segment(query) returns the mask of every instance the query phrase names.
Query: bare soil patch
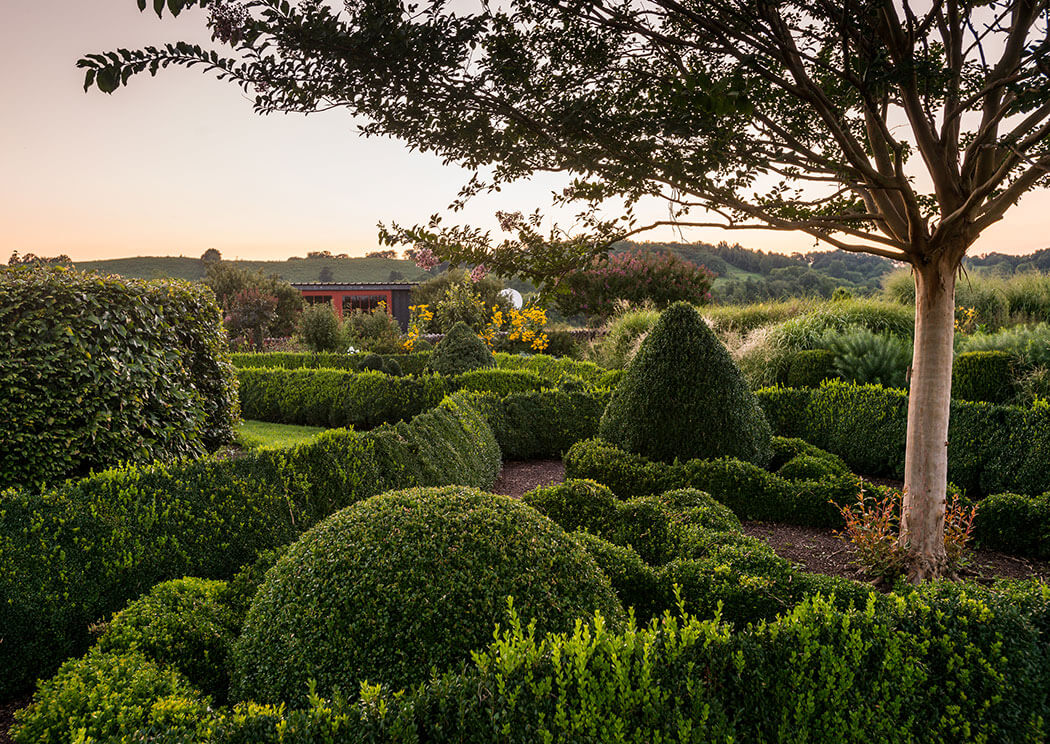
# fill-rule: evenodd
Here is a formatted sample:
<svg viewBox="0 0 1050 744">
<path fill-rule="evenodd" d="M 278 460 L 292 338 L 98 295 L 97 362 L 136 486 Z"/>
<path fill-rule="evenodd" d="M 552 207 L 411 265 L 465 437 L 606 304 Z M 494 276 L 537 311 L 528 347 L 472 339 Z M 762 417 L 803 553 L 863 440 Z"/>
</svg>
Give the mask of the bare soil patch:
<svg viewBox="0 0 1050 744">
<path fill-rule="evenodd" d="M 493 493 L 509 496 L 515 498 L 520 498 L 527 492 L 539 486 L 544 486 L 562 482 L 565 476 L 565 466 L 560 460 L 531 460 L 529 461 L 506 461 L 498 478 L 492 489 Z"/>
</svg>

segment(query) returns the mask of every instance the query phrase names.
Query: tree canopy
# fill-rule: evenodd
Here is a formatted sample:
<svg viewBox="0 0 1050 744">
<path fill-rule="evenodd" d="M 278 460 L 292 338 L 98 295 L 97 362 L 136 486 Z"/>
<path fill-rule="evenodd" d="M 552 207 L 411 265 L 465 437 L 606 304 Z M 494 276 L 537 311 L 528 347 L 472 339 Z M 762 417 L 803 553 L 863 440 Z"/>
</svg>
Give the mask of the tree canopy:
<svg viewBox="0 0 1050 744">
<path fill-rule="evenodd" d="M 417 227 L 390 226 L 382 236 L 389 242 L 426 246 L 437 257 L 549 284 L 608 248 L 612 241 L 661 224 L 797 230 L 837 248 L 908 262 L 914 269 L 917 301 L 901 541 L 916 557 L 913 577 L 937 575 L 944 565 L 943 536 L 955 275 L 969 246 L 1028 190 L 1048 185 L 1050 159 L 1050 69 L 1047 0 L 873 0 L 478 0 L 348 0 L 338 7 L 321 0 L 153 0 L 157 15 L 202 6 L 221 53 L 185 43 L 89 55 L 78 63 L 86 70 L 85 86 L 112 92 L 135 75 L 173 64 L 205 67 L 251 92 L 258 112 L 312 112 L 340 106 L 366 119 L 363 134 L 392 136 L 474 171 L 453 207 L 475 194 L 542 171 L 570 174 L 571 182 L 555 201 L 581 207 L 573 232 L 544 228 L 541 214 L 501 213 L 502 242 L 476 227 L 442 227 L 440 215 Z M 668 219 L 640 225 L 632 209 L 644 197 L 661 197 L 669 207 Z"/>
</svg>

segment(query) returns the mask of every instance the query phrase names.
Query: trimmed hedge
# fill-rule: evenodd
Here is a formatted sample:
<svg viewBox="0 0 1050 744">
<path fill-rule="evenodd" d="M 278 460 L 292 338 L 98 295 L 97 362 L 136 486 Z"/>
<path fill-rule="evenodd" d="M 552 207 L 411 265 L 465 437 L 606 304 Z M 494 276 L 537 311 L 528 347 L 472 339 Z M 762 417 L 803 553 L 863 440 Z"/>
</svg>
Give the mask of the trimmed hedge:
<svg viewBox="0 0 1050 744">
<path fill-rule="evenodd" d="M 566 478 L 591 479 L 606 485 L 623 500 L 689 487 L 708 493 L 743 520 L 774 521 L 821 527 L 838 527 L 842 524 L 840 512 L 832 503 L 844 505 L 854 501 L 861 488 L 861 480 L 849 473 L 824 477 L 819 480 L 791 480 L 748 463 L 730 458 L 711 460 L 693 460 L 670 464 L 650 460 L 624 451 L 597 438 L 576 443 L 565 456 Z"/>
<path fill-rule="evenodd" d="M 294 370 L 251 368 L 237 370 L 244 418 L 269 422 L 328 427 L 352 427 L 365 429 L 410 418 L 435 406 L 449 391 L 449 383 L 440 376 L 398 377 L 375 371 L 357 372 L 327 369 L 302 369 Z"/>
<path fill-rule="evenodd" d="M 253 744 L 336 741 L 347 743 L 428 741 L 470 743 L 556 741 L 576 742 L 643 741 L 836 743 L 849 742 L 1045 742 L 1050 714 L 1047 630 L 1050 626 L 1050 590 L 1033 582 L 1016 582 L 987 589 L 970 585 L 941 584 L 882 601 L 873 593 L 864 608 L 844 609 L 822 596 L 805 601 L 775 622 L 737 630 L 693 617 L 668 616 L 648 626 L 614 631 L 601 622 L 581 625 L 568 635 L 537 636 L 514 618 L 462 673 L 442 675 L 407 693 L 372 687 L 330 700 L 320 698 L 300 710 L 252 703 L 207 715 L 196 702 L 200 739 Z M 195 708 L 191 692 L 182 704 L 168 695 L 150 710 L 140 697 L 131 697 L 127 728 L 105 732 L 112 737 L 127 732 L 130 740 L 192 741 L 187 712 Z M 71 703 L 96 697 L 107 701 L 124 688 L 103 674 L 70 691 Z M 68 740 L 91 711 L 72 703 L 54 730 L 56 739 Z M 169 730 L 156 725 L 164 713 L 172 719 Z M 33 708 L 22 720 L 36 724 Z M 25 735 L 19 742 L 41 741 Z"/>
<path fill-rule="evenodd" d="M 961 400 L 1004 404 L 1012 400 L 1017 394 L 1016 368 L 1017 364 L 1014 355 L 1005 351 L 976 351 L 958 354 L 954 359 L 952 373 L 952 397 Z"/>
<path fill-rule="evenodd" d="M 523 370 L 499 369 L 482 369 L 464 373 L 453 378 L 452 384 L 458 389 L 476 392 L 490 392 L 502 396 L 507 396 L 512 394 L 539 391 L 546 387 L 554 386 L 535 372 Z"/>
<path fill-rule="evenodd" d="M 734 457 L 763 466 L 769 462 L 770 428 L 759 405 L 729 353 L 692 306 L 679 301 L 662 313 L 614 391 L 599 426 L 600 437 L 632 452 L 664 462 L 691 458 Z"/>
<path fill-rule="evenodd" d="M 131 602 L 111 619 L 97 644 L 98 651 L 120 653 L 137 651 L 162 664 L 175 669 L 198 688 L 218 700 L 224 700 L 229 686 L 229 654 L 244 618 L 229 606 L 228 587 L 226 582 L 187 577 L 157 584 L 146 594 Z"/>
<path fill-rule="evenodd" d="M 842 458 L 851 469 L 864 475 L 903 478 L 908 403 L 907 392 L 872 386 L 855 386 L 840 382 L 830 382 L 815 390 L 767 388 L 756 393 L 777 435 L 798 437 Z M 1050 491 L 1050 404 L 1040 401 L 1027 408 L 953 400 L 949 428 L 948 479 L 972 497 L 1004 492 L 1015 492 L 1033 495 Z"/>
<path fill-rule="evenodd" d="M 838 374 L 835 364 L 835 353 L 826 349 L 813 349 L 800 351 L 791 359 L 786 378 L 788 386 L 803 388 L 818 387 L 824 380 L 837 378 Z"/>
<path fill-rule="evenodd" d="M 426 369 L 441 375 L 452 376 L 473 370 L 496 366 L 492 353 L 485 343 L 466 323 L 459 321 L 449 330 L 435 348 L 428 361 Z"/>
<path fill-rule="evenodd" d="M 362 362 L 370 354 L 365 352 L 352 354 L 326 353 L 262 352 L 264 353 L 236 353 L 232 355 L 233 364 L 238 368 L 327 369 L 342 369 L 352 371 L 361 371 Z M 404 374 L 417 375 L 423 373 L 431 352 L 417 352 L 405 354 L 380 354 L 385 366 L 392 361 L 396 361 Z"/>
<path fill-rule="evenodd" d="M 594 391 L 547 390 L 512 394 L 502 398 L 493 393 L 475 393 L 469 399 L 483 413 L 494 432 L 504 457 L 508 459 L 559 458 L 576 442 L 596 435 L 600 419 L 609 399 L 610 391 L 601 389 Z"/>
<path fill-rule="evenodd" d="M 6 491 L 0 499 L 0 664 L 0 695 L 13 694 L 87 645 L 87 626 L 161 581 L 189 574 L 210 578 L 227 578 L 261 551 L 287 543 L 322 518 L 358 500 L 395 487 L 457 483 L 486 488 L 494 482 L 499 466 L 499 448 L 485 419 L 459 394 L 397 429 L 406 443 L 398 449 L 412 468 L 389 458 L 390 448 L 378 446 L 379 435 L 359 435 L 342 430 L 328 431 L 309 443 L 285 450 L 263 450 L 230 460 L 203 460 L 171 466 L 158 465 L 109 471 L 42 492 Z"/>
<path fill-rule="evenodd" d="M 264 702 L 306 704 L 311 679 L 323 695 L 337 687 L 355 691 L 363 680 L 402 688 L 426 680 L 431 668 L 445 669 L 468 660 L 471 651 L 489 642 L 494 625 L 505 618 L 510 595 L 540 633 L 570 631 L 578 620 L 598 612 L 618 625 L 623 611 L 606 577 L 584 549 L 556 525 L 515 500 L 458 486 L 390 492 L 361 502 L 330 517 L 301 537 L 269 572 L 253 602 L 234 652 L 234 696 Z"/>
<path fill-rule="evenodd" d="M 35 487 L 127 462 L 147 462 L 199 455 L 233 440 L 233 426 L 237 419 L 236 385 L 219 311 L 212 292 L 202 285 L 172 280 L 143 281 L 76 272 L 61 266 L 0 269 L 0 487 Z"/>
<path fill-rule="evenodd" d="M 497 351 L 494 355 L 498 369 L 521 370 L 535 373 L 548 382 L 557 383 L 566 377 L 576 377 L 592 384 L 598 385 L 600 379 L 606 375 L 609 371 L 591 362 L 580 361 L 567 357 L 557 357 L 541 354 L 532 355 L 512 354 Z"/>
<path fill-rule="evenodd" d="M 974 525 L 974 534 L 977 541 L 982 547 L 1042 560 L 1050 560 L 1050 493 L 1044 493 L 1038 496 L 1029 496 L 1012 493 L 1004 493 L 990 496 L 980 502 Z"/>
</svg>

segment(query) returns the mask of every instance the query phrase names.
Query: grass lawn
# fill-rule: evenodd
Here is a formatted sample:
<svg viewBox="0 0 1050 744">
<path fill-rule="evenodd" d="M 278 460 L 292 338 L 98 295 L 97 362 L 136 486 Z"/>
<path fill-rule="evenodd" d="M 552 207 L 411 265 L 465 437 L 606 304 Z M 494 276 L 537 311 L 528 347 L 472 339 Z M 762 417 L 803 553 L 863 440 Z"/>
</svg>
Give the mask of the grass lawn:
<svg viewBox="0 0 1050 744">
<path fill-rule="evenodd" d="M 236 429 L 236 440 L 238 444 L 246 449 L 252 449 L 275 446 L 281 447 L 306 442 L 326 429 L 318 427 L 291 425 L 271 423 L 253 420 L 248 420 L 241 423 Z"/>
</svg>

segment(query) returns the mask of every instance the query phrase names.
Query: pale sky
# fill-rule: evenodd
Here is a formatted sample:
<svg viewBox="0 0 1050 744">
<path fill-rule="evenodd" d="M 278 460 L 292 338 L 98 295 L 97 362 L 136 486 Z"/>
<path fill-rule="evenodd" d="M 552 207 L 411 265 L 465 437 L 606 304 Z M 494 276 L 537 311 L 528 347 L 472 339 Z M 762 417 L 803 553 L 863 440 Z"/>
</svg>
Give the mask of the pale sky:
<svg viewBox="0 0 1050 744">
<path fill-rule="evenodd" d="M 200 10 L 160 21 L 151 13 L 138 13 L 135 0 L 6 0 L 0 29 L 0 173 L 0 263 L 14 250 L 48 256 L 66 253 L 76 261 L 142 255 L 197 255 L 214 246 L 227 258 L 281 259 L 315 250 L 361 255 L 377 248 L 376 222 L 421 223 L 450 204 L 467 174 L 395 141 L 358 138 L 353 120 L 340 110 L 312 116 L 257 116 L 239 89 L 193 70 L 169 68 L 154 79 L 140 75 L 111 96 L 82 90 L 83 74 L 74 64 L 84 54 L 179 40 L 207 42 Z M 971 252 L 1026 253 L 1050 245 L 1050 191 L 1031 193 L 997 225 L 987 231 Z M 496 230 L 493 212 L 546 208 L 561 180 L 546 176 L 473 201 L 466 211 L 446 216 L 446 224 L 461 223 Z M 815 241 L 804 234 L 706 229 L 685 231 L 684 240 L 737 242 L 751 248 L 782 252 L 813 250 Z M 666 229 L 637 239 L 680 240 L 683 236 Z M 667 212 L 655 203 L 646 216 L 658 220 Z"/>
</svg>

